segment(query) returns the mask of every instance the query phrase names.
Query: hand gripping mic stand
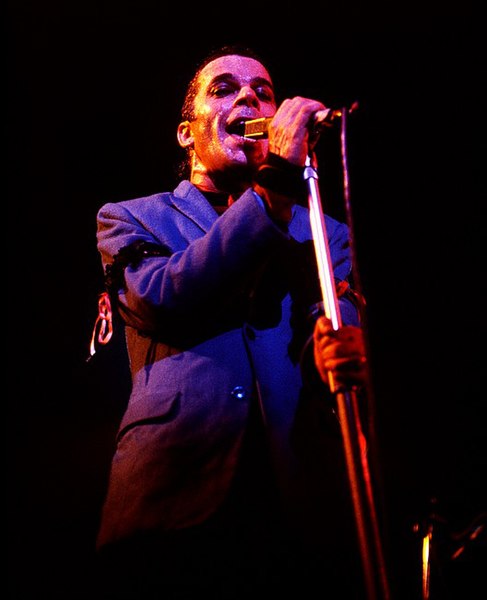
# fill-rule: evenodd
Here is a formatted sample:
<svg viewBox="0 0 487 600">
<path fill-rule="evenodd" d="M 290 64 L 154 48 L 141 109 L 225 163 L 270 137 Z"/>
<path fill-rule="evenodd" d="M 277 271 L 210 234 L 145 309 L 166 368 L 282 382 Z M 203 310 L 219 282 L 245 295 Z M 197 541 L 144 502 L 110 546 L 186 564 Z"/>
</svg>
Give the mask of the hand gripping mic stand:
<svg viewBox="0 0 487 600">
<path fill-rule="evenodd" d="M 337 388 L 331 380 L 330 387 L 335 398 L 343 441 L 347 471 L 351 493 L 367 596 L 368 600 L 390 600 L 389 592 L 380 534 L 373 494 L 371 477 L 366 453 L 360 444 L 361 427 L 357 394 L 354 389 Z M 318 184 L 318 175 L 308 155 L 303 178 L 307 181 L 310 218 L 321 289 L 323 297 L 325 315 L 330 319 L 334 330 L 338 329 L 342 324 L 335 285 L 326 229 Z M 352 272 L 358 284 L 358 277 L 354 252 L 354 239 L 350 207 L 346 143 L 346 121 L 349 108 L 335 113 L 341 117 L 341 147 L 344 183 L 344 196 L 350 235 L 350 243 L 352 259 Z"/>
</svg>

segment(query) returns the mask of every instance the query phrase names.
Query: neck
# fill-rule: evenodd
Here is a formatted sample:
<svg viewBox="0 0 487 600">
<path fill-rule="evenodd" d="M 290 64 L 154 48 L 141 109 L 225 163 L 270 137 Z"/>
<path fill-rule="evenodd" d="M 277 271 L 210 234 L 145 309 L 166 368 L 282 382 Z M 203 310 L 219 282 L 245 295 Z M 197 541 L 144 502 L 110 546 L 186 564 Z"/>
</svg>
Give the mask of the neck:
<svg viewBox="0 0 487 600">
<path fill-rule="evenodd" d="M 227 171 L 223 172 L 209 174 L 208 172 L 204 173 L 191 171 L 190 181 L 203 192 L 221 193 L 228 195 L 230 199 L 229 204 L 236 200 L 242 193 L 252 185 L 252 180 L 247 170 L 244 172 L 237 173 L 232 171 L 231 173 Z"/>
</svg>

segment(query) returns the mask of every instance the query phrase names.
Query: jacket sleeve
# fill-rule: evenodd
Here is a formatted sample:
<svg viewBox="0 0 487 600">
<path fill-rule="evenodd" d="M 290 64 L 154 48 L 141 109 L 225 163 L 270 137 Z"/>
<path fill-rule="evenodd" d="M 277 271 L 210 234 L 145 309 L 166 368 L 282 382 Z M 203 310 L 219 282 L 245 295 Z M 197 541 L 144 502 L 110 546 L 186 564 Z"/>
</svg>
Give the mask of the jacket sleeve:
<svg viewBox="0 0 487 600">
<path fill-rule="evenodd" d="M 122 277 L 115 278 L 117 299 L 122 316 L 127 324 L 146 332 L 153 332 L 181 318 L 195 322 L 199 319 L 222 318 L 222 312 L 235 310 L 241 303 L 262 263 L 289 243 L 289 235 L 276 226 L 261 208 L 250 189 L 204 232 L 168 204 L 156 215 L 140 216 L 132 202 L 105 204 L 97 215 L 97 241 L 105 273 L 121 254 L 138 244 L 151 250 L 136 257 L 123 266 Z"/>
</svg>

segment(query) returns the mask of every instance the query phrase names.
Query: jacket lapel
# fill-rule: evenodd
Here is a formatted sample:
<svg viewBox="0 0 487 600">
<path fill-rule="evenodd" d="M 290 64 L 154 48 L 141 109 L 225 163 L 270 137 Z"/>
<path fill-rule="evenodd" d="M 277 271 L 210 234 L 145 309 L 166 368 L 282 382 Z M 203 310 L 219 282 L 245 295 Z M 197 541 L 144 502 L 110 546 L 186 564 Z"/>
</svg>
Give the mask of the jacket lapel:
<svg viewBox="0 0 487 600">
<path fill-rule="evenodd" d="M 218 217 L 218 215 L 214 209 L 204 196 L 197 189 L 193 184 L 186 180 L 180 183 L 174 191 L 172 198 L 174 204 L 178 210 L 190 219 L 206 233 Z"/>
</svg>

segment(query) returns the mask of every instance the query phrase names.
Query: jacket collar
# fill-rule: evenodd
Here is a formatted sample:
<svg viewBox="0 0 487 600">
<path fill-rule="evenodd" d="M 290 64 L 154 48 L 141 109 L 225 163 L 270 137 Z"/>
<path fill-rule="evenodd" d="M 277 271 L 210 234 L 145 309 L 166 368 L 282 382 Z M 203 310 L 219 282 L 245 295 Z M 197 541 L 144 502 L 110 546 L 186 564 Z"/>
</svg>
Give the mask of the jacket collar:
<svg viewBox="0 0 487 600">
<path fill-rule="evenodd" d="M 188 180 L 182 180 L 174 190 L 172 199 L 175 206 L 184 214 L 199 226 L 204 232 L 208 231 L 214 222 L 218 218 L 218 214 L 201 192 Z"/>
</svg>

